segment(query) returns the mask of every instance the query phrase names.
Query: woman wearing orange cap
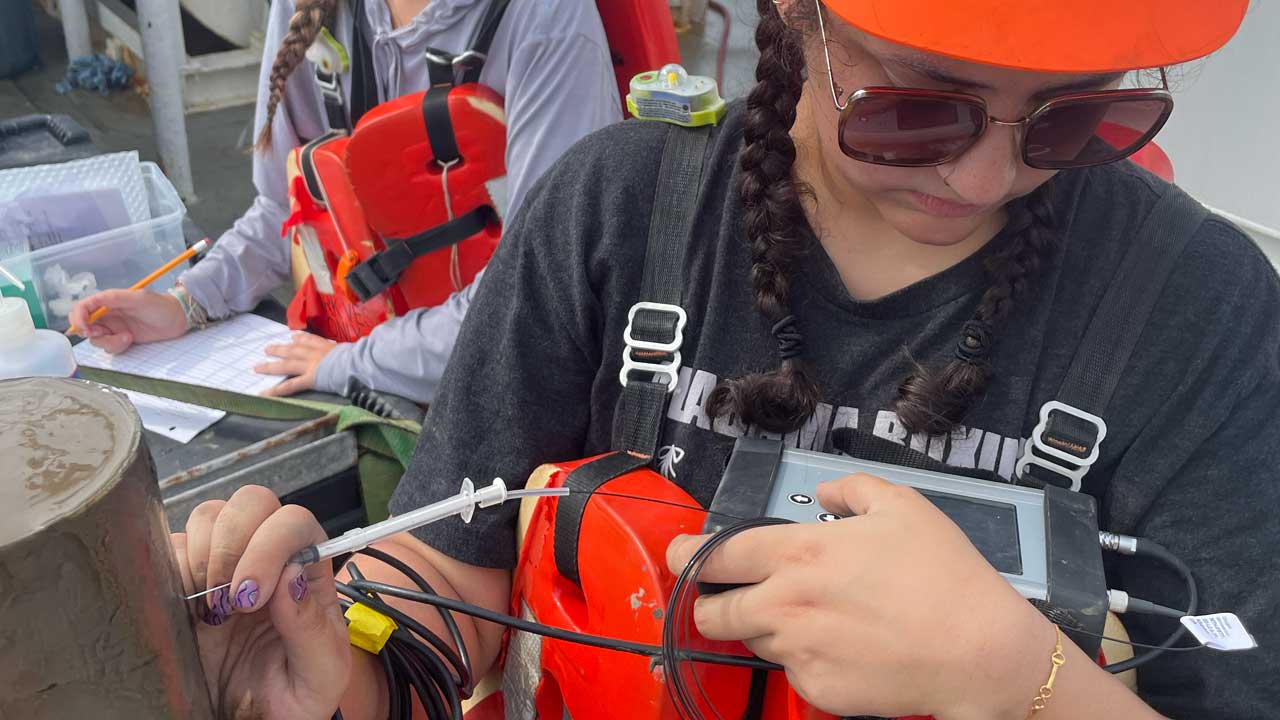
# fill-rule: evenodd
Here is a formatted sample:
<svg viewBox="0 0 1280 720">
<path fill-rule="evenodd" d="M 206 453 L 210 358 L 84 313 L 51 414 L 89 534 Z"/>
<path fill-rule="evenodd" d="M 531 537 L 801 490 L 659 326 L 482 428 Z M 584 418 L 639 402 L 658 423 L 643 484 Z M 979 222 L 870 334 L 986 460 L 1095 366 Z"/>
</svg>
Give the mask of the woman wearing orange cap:
<svg viewBox="0 0 1280 720">
<path fill-rule="evenodd" d="M 666 477 L 708 503 L 736 435 L 772 432 L 794 446 L 824 450 L 834 428 L 853 427 L 1006 480 L 1042 405 L 1053 397 L 1130 241 L 1168 186 L 1123 159 L 1156 134 L 1172 107 L 1160 71 L 1137 74 L 1137 89 L 1119 89 L 1130 71 L 1159 69 L 1208 54 L 1227 42 L 1243 18 L 1246 0 L 969 0 L 759 0 L 757 83 L 746 102 L 733 103 L 709 141 L 684 276 L 683 365 L 667 406 L 657 454 Z M 824 486 L 819 501 L 846 521 L 754 529 L 731 540 L 712 558 L 703 579 L 752 585 L 699 600 L 694 617 L 704 636 L 745 642 L 759 656 L 785 665 L 790 682 L 811 704 L 837 715 L 933 715 L 946 720 L 1272 716 L 1278 700 L 1280 491 L 1280 281 L 1246 236 L 1221 219 L 1208 219 L 1178 257 L 1107 410 L 1108 435 L 1082 489 L 1099 500 L 1101 526 L 1154 539 L 1190 563 L 1200 584 L 1202 609 L 1237 612 L 1262 647 L 1251 653 L 1170 652 L 1140 670 L 1136 695 L 1097 666 L 1009 587 L 952 523 L 919 495 L 866 476 Z M 594 455 L 610 449 L 627 312 L 638 297 L 661 148 L 670 126 L 633 122 L 605 130 L 577 146 L 532 191 L 473 306 L 418 451 L 392 506 L 399 513 L 456 492 L 458 478 L 523 477 L 544 461 Z M 224 708 L 257 707 L 265 717 L 322 717 L 340 703 L 347 718 L 382 718 L 388 710 L 382 668 L 371 655 L 349 654 L 330 575 L 321 566 L 281 568 L 294 551 L 324 536 L 312 517 L 253 488 L 194 512 L 186 535 L 174 536 L 193 589 L 231 582 L 232 594 L 214 595 L 199 637 L 215 694 Z M 502 612 L 509 606 L 514 508 L 494 508 L 461 522 L 437 523 L 383 545 L 445 593 Z M 1128 565 L 1111 568 L 1109 584 L 1155 599 L 1180 597 L 1173 575 Z M 501 646 L 502 628 L 462 618 L 457 621 L 477 669 L 491 665 Z M 1169 631 L 1159 618 L 1128 623 L 1135 641 L 1157 643 Z M 400 586 L 410 580 L 390 566 L 363 560 L 364 574 Z M 668 552 L 672 569 L 682 568 L 699 541 L 680 537 Z M 434 610 L 404 605 L 420 622 L 439 628 Z"/>
</svg>

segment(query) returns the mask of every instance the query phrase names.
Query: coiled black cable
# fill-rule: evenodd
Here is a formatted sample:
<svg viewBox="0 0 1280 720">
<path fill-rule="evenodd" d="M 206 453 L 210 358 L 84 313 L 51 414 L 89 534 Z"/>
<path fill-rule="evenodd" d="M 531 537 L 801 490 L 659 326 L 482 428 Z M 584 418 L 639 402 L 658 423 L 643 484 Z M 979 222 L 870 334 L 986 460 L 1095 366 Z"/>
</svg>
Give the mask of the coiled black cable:
<svg viewBox="0 0 1280 720">
<path fill-rule="evenodd" d="M 1194 615 L 1198 608 L 1198 586 L 1190 569 L 1185 562 L 1158 543 L 1144 538 L 1136 538 L 1133 556 L 1153 559 L 1163 563 L 1178 573 L 1183 579 L 1187 588 L 1187 606 L 1186 615 Z M 1149 662 L 1169 650 L 1180 650 L 1185 648 L 1174 648 L 1174 644 L 1186 634 L 1186 628 L 1179 622 L 1177 628 L 1164 640 L 1154 647 L 1129 659 L 1107 665 L 1104 669 L 1111 673 L 1116 674 L 1138 667 Z"/>
<path fill-rule="evenodd" d="M 360 581 L 350 584 L 353 589 L 378 593 L 444 608 L 494 623 L 501 624 L 516 630 L 554 639 L 610 650 L 657 658 L 661 658 L 663 651 L 661 646 L 635 642 L 580 633 L 525 620 L 439 595 L 415 591 L 371 581 Z M 738 667 L 772 670 L 782 670 L 781 666 L 752 657 L 700 651 L 682 650 L 681 655 L 689 661 Z"/>
<path fill-rule="evenodd" d="M 388 682 L 391 720 L 408 720 L 412 717 L 414 693 L 432 720 L 462 720 L 461 700 L 470 696 L 475 682 L 471 661 L 453 615 L 453 611 L 537 635 L 598 648 L 641 655 L 659 660 L 664 667 L 669 693 L 682 719 L 703 720 L 705 706 L 717 720 L 722 720 L 694 671 L 687 674 L 688 663 L 703 663 L 753 669 L 750 692 L 742 720 L 759 720 L 768 671 L 784 670 L 781 666 L 753 657 L 691 650 L 692 590 L 711 554 L 733 536 L 754 528 L 791 522 L 774 518 L 758 518 L 738 522 L 711 536 L 695 553 L 673 585 L 660 646 L 585 634 L 520 619 L 437 594 L 420 574 L 398 558 L 373 548 L 358 551 L 400 571 L 420 588 L 415 591 L 365 579 L 353 562 L 347 565 L 352 581 L 337 588 L 346 597 L 345 606 L 358 602 L 390 617 L 399 624 L 380 655 Z M 1181 574 L 1188 587 L 1188 615 L 1195 613 L 1198 603 L 1198 588 L 1188 566 L 1158 543 L 1138 538 L 1136 555 L 1157 559 Z M 1104 637 L 1148 651 L 1104 668 L 1116 674 L 1140 666 L 1165 652 L 1195 650 L 1201 647 L 1173 647 L 1186 631 L 1181 625 L 1157 646 Z M 413 618 L 382 601 L 383 595 L 431 605 L 439 610 L 454 647 Z"/>
<path fill-rule="evenodd" d="M 391 618 L 398 624 L 379 654 L 387 680 L 390 720 L 412 720 L 414 693 L 430 720 L 453 720 L 462 718 L 461 700 L 470 696 L 474 685 L 471 663 L 456 622 L 447 610 L 440 610 L 447 629 L 456 644 L 457 652 L 433 632 L 410 616 L 387 604 L 377 593 L 360 587 L 367 582 L 356 563 L 348 562 L 346 566 L 352 578 L 351 583 L 337 583 L 338 592 L 347 598 L 342 604 L 348 608 L 355 603 L 360 603 Z M 360 553 L 387 563 L 407 576 L 425 592 L 435 593 L 428 582 L 409 566 L 393 556 L 372 548 L 365 548 Z"/>
<path fill-rule="evenodd" d="M 667 617 L 663 627 L 662 659 L 669 694 L 682 718 L 694 720 L 704 717 L 701 707 L 706 706 L 717 720 L 721 717 L 705 691 L 695 671 L 691 675 L 698 692 L 697 697 L 687 683 L 684 662 L 693 656 L 687 649 L 690 643 L 691 614 L 693 605 L 692 589 L 711 554 L 731 538 L 746 531 L 756 528 L 790 523 L 792 521 L 765 517 L 735 523 L 712 535 L 693 555 L 678 577 L 672 589 Z M 762 708 L 762 702 L 753 702 L 750 696 L 742 720 L 756 720 Z M 752 688 L 754 693 L 763 691 L 755 686 L 762 681 L 753 677 Z M 782 670 L 781 666 L 767 662 L 768 670 Z"/>
<path fill-rule="evenodd" d="M 465 695 L 469 696 L 475 685 L 474 671 L 469 654 L 459 628 L 451 612 L 443 608 L 437 608 L 453 643 L 453 649 L 443 643 L 432 643 L 437 647 L 443 647 L 446 656 L 459 672 L 458 682 Z M 372 547 L 368 547 L 358 552 L 388 565 L 410 578 L 423 592 L 436 594 L 433 588 L 422 576 L 406 563 L 392 555 Z"/>
</svg>

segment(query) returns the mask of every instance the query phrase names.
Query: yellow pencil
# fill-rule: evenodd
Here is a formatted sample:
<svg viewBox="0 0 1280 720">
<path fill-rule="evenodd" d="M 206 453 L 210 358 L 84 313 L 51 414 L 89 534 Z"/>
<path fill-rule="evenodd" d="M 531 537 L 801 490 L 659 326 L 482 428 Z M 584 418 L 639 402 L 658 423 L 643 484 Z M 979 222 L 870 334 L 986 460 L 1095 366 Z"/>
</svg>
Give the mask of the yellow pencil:
<svg viewBox="0 0 1280 720">
<path fill-rule="evenodd" d="M 196 254 L 204 251 L 209 246 L 209 239 L 205 238 L 193 245 L 185 251 L 130 287 L 131 291 L 144 288 L 182 263 L 188 260 Z M 90 324 L 97 323 L 110 309 L 104 306 L 93 312 L 89 319 Z M 67 337 L 78 333 L 78 328 L 73 326 L 66 331 Z"/>
</svg>

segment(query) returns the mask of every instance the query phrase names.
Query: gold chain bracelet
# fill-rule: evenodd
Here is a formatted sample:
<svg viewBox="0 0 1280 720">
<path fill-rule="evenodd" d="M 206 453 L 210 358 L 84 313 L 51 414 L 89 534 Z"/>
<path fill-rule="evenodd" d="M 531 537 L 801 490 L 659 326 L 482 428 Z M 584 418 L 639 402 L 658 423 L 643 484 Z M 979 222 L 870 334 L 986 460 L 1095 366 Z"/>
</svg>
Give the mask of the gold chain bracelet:
<svg viewBox="0 0 1280 720">
<path fill-rule="evenodd" d="M 1056 639 L 1055 648 L 1050 658 L 1051 662 L 1051 667 L 1049 675 L 1045 683 L 1040 687 L 1037 695 L 1031 704 L 1031 710 L 1028 716 L 1029 718 L 1047 707 L 1048 702 L 1053 695 L 1056 676 L 1060 668 L 1064 665 L 1066 660 L 1063 650 L 1061 629 L 1055 625 Z"/>
</svg>

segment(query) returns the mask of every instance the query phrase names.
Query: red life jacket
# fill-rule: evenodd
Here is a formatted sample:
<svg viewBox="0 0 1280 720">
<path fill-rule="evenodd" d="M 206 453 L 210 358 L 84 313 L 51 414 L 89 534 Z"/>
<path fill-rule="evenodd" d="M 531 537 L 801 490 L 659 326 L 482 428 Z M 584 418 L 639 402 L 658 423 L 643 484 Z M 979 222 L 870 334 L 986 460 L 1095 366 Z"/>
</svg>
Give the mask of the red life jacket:
<svg viewBox="0 0 1280 720">
<path fill-rule="evenodd" d="M 502 231 L 486 183 L 505 174 L 506 129 L 501 97 L 476 82 L 485 55 L 509 0 L 491 0 L 468 51 L 455 58 L 435 52 L 445 63 L 432 63 L 432 89 L 386 102 L 364 114 L 353 108 L 357 121 L 348 133 L 339 72 L 316 67 L 333 132 L 295 151 L 290 158 L 290 215 L 283 228 L 291 243 L 295 297 L 289 308 L 289 326 L 309 330 L 338 341 L 352 341 L 368 334 L 377 324 L 415 308 L 436 306 L 471 282 L 495 250 Z M 622 97 L 633 75 L 679 59 L 667 0 L 600 0 L 599 5 Z M 370 59 L 362 57 L 360 23 L 356 23 L 354 60 L 365 62 L 363 75 L 353 69 L 353 99 L 370 71 Z M 352 8 L 357 21 L 364 15 L 361 2 Z"/>
<path fill-rule="evenodd" d="M 615 495 L 594 494 L 576 519 L 576 536 L 584 539 L 571 549 L 564 544 L 573 534 L 557 534 L 557 507 L 567 498 L 543 498 L 522 508 L 520 521 L 523 538 L 513 586 L 512 615 L 587 634 L 660 646 L 675 577 L 666 569 L 665 549 L 676 535 L 702 533 L 707 514 L 689 494 L 647 467 L 625 473 L 601 485 L 598 490 Z M 679 715 L 668 694 L 664 669 L 642 656 L 592 647 L 511 631 L 504 657 L 501 690 L 476 699 L 466 714 L 467 720 L 570 717 L 574 720 L 678 720 Z M 688 664 L 720 717 L 741 717 L 746 707 L 751 670 L 732 667 Z M 805 703 L 789 686 L 782 673 L 770 673 L 761 716 L 764 720 L 837 720 Z M 528 486 L 563 487 L 570 472 L 596 458 L 542 466 Z M 705 641 L 691 627 L 691 649 L 749 656 L 742 644 Z M 577 583 L 562 573 L 565 551 L 576 552 Z M 704 716 L 715 717 L 711 707 L 701 706 Z M 656 503 L 616 495 L 647 497 Z"/>
<path fill-rule="evenodd" d="M 376 80 L 367 41 L 362 0 L 352 2 L 353 20 L 351 109 L 348 114 L 341 82 L 342 55 L 322 38 L 309 50 L 332 131 L 291 153 L 289 164 L 290 215 L 283 228 L 290 238 L 296 293 L 287 313 L 291 328 L 308 329 L 336 341 L 353 341 L 369 333 L 380 322 L 413 309 L 438 305 L 473 281 L 495 251 L 502 228 L 486 183 L 505 175 L 506 124 L 501 97 L 477 82 L 488 50 L 510 0 L 490 0 L 467 51 L 457 56 L 433 49 L 426 51 L 430 88 L 369 108 Z"/>
<path fill-rule="evenodd" d="M 333 132 L 293 152 L 290 161 L 291 214 L 284 227 L 291 240 L 296 294 L 289 308 L 290 327 L 305 328 L 337 341 L 352 341 L 368 334 L 377 323 L 415 308 L 436 306 L 469 284 L 488 261 L 501 238 L 501 225 L 486 183 L 505 174 L 506 127 L 501 97 L 485 86 L 470 82 L 456 87 L 431 89 L 373 107 L 360 121 L 351 135 Z M 444 126 L 456 149 L 453 161 L 441 161 L 427 120 L 428 97 L 434 93 L 446 94 L 438 106 L 448 114 Z"/>
</svg>

